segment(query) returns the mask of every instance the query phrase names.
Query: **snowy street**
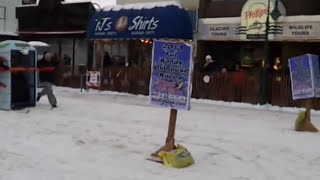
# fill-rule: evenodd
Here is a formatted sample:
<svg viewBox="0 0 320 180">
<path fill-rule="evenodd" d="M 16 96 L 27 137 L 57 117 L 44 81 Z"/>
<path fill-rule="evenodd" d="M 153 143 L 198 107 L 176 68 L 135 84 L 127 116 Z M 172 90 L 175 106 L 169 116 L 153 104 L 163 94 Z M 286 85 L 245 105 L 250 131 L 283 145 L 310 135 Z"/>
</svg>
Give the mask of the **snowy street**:
<svg viewBox="0 0 320 180">
<path fill-rule="evenodd" d="M 105 92 L 89 91 L 80 93 L 79 89 L 54 87 L 58 102 L 58 108 L 51 110 L 46 97 L 42 97 L 36 108 L 29 108 L 30 112 L 26 113 L 27 109 L 16 111 L 0 111 L 0 180 L 157 180 L 174 180 L 178 179 L 195 180 L 320 180 L 320 133 L 298 133 L 293 131 L 294 123 L 300 109 L 288 108 L 281 108 L 268 106 L 262 107 L 246 104 L 227 103 L 203 100 L 191 100 L 191 111 L 178 111 L 176 134 L 176 142 L 188 148 L 195 160 L 195 164 L 185 169 L 168 169 L 161 164 L 145 160 L 149 154 L 155 151 L 163 145 L 167 134 L 167 128 L 169 120 L 169 110 L 156 108 L 148 106 L 148 97 Z M 312 120 L 315 126 L 320 128 L 320 111 L 312 111 Z"/>
</svg>

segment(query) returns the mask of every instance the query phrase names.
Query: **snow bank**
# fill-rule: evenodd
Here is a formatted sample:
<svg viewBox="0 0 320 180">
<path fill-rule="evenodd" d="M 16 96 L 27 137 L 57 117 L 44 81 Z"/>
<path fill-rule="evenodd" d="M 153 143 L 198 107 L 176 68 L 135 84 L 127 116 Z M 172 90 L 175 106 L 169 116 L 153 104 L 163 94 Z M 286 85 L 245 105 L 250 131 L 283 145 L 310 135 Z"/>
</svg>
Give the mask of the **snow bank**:
<svg viewBox="0 0 320 180">
<path fill-rule="evenodd" d="M 157 7 L 175 6 L 182 8 L 180 4 L 178 2 L 174 1 L 162 1 L 164 2 L 159 2 L 141 3 L 137 3 L 121 5 L 114 5 L 106 6 L 102 9 L 105 11 L 109 11 L 113 10 L 114 11 L 118 11 L 122 9 L 133 9 L 137 10 L 144 9 L 151 9 Z"/>
<path fill-rule="evenodd" d="M 195 104 L 203 104 L 210 105 L 227 107 L 232 108 L 253 109 L 258 110 L 277 111 L 284 112 L 296 113 L 300 111 L 305 110 L 305 108 L 291 107 L 283 107 L 275 106 L 268 104 L 264 105 L 254 104 L 235 102 L 231 102 L 217 101 L 205 99 L 196 99 L 192 98 L 191 101 L 191 109 L 193 108 L 192 105 Z M 135 95 L 127 93 L 118 92 L 112 91 L 102 91 L 94 90 L 90 89 L 89 91 L 83 90 L 83 92 L 80 92 L 80 89 L 67 88 L 63 88 L 57 87 L 57 90 L 62 93 L 72 93 L 80 94 L 101 95 L 111 95 L 120 96 L 133 97 L 140 98 L 144 99 L 144 100 L 146 104 L 147 105 L 149 97 L 144 95 Z M 314 110 L 312 110 L 312 113 L 315 113 L 320 115 L 320 111 Z"/>
<path fill-rule="evenodd" d="M 193 100 L 192 111 L 179 111 L 176 130 L 176 142 L 183 145 L 191 152 L 195 160 L 195 164 L 185 169 L 167 169 L 162 165 L 144 159 L 164 144 L 168 126 L 169 110 L 149 107 L 145 96 L 138 96 L 109 92 L 99 92 L 94 91 L 80 93 L 78 89 L 54 87 L 58 102 L 58 108 L 51 110 L 46 97 L 42 97 L 37 106 L 29 109 L 29 114 L 26 110 L 14 111 L 0 111 L 0 180 L 27 180 L 31 179 L 60 180 L 173 180 L 181 179 L 188 180 L 200 179 L 207 180 L 319 180 L 320 175 L 319 134 L 299 133 L 292 130 L 297 113 L 288 113 L 280 111 L 269 111 L 246 108 L 250 105 L 227 103 L 206 101 L 202 100 Z M 320 115 L 312 114 L 315 126 L 320 127 Z"/>
</svg>

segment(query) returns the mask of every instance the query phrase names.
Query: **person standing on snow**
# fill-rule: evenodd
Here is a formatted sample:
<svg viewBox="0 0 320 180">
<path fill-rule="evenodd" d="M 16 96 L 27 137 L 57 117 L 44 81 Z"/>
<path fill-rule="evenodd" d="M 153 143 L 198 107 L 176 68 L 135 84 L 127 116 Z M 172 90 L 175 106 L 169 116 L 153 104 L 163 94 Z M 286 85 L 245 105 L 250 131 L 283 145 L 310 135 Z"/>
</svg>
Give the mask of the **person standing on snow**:
<svg viewBox="0 0 320 180">
<path fill-rule="evenodd" d="M 38 68 L 40 69 L 39 73 L 40 77 L 40 83 L 43 87 L 42 91 L 37 94 L 37 101 L 39 101 L 42 96 L 47 95 L 49 102 L 52 108 L 56 108 L 57 106 L 57 101 L 55 95 L 53 94 L 52 85 L 54 82 L 55 73 L 54 72 L 57 67 L 57 65 L 55 61 L 53 61 L 53 55 L 49 52 L 45 52 L 42 59 L 39 61 L 38 62 Z M 44 71 L 43 69 L 46 68 L 51 68 L 47 70 L 49 71 Z M 53 69 L 53 71 L 49 70 L 52 69 Z"/>
</svg>

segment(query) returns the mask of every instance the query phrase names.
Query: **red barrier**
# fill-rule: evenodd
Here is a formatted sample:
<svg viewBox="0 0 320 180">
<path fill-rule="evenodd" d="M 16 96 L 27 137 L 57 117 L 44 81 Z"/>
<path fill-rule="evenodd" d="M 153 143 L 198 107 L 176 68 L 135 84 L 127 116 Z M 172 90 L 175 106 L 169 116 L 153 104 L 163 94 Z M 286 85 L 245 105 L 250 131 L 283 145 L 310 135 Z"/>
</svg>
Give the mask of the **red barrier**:
<svg viewBox="0 0 320 180">
<path fill-rule="evenodd" d="M 0 87 L 5 88 L 7 87 L 6 84 L 5 84 L 1 82 L 0 83 Z"/>
<path fill-rule="evenodd" d="M 55 68 L 49 68 L 51 67 L 45 68 L 31 68 L 19 67 L 16 67 L 7 69 L 3 68 L 0 68 L 0 73 L 9 71 L 14 72 L 37 72 L 35 71 L 40 72 L 54 72 L 55 70 Z"/>
</svg>

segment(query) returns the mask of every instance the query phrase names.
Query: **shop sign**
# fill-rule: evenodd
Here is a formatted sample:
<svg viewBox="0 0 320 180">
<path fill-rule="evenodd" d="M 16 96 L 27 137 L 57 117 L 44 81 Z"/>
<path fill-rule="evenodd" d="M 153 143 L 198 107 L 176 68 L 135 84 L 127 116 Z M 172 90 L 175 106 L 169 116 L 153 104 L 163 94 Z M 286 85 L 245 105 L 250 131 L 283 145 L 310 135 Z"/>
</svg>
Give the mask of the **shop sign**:
<svg viewBox="0 0 320 180">
<path fill-rule="evenodd" d="M 282 35 L 281 39 L 286 40 L 293 40 L 291 39 L 298 40 L 313 40 L 320 39 L 320 21 L 318 22 L 303 22 L 301 23 L 297 22 L 285 24 L 283 31 L 283 35 Z"/>
<path fill-rule="evenodd" d="M 192 39 L 192 26 L 190 17 L 187 12 L 187 11 L 177 6 L 168 6 L 164 7 L 145 8 L 139 9 L 124 9 L 105 11 L 100 11 L 94 14 L 91 19 L 89 28 L 88 35 L 90 39 L 149 39 L 153 38 L 158 39 L 166 38 L 181 39 Z"/>
<path fill-rule="evenodd" d="M 108 35 L 112 35 L 117 33 L 117 32 L 121 33 L 126 31 L 130 31 L 130 33 L 134 35 L 139 34 L 139 35 L 144 34 L 154 34 L 156 29 L 158 28 L 158 26 L 159 20 L 154 17 L 154 16 L 150 18 L 142 16 L 136 16 L 132 18 L 131 22 L 129 22 L 129 18 L 126 16 L 122 16 L 116 21 L 115 26 L 115 28 L 113 28 L 117 31 L 110 31 L 113 25 L 112 19 L 109 17 L 105 17 L 101 19 L 96 19 L 97 24 L 96 22 L 95 31 L 96 31 L 95 35 L 97 35 L 107 33 Z"/>
<path fill-rule="evenodd" d="M 200 28 L 199 29 L 200 35 L 199 39 L 208 40 L 239 40 L 240 36 L 236 34 L 236 30 L 238 26 L 239 28 L 239 24 L 200 24 Z"/>
<path fill-rule="evenodd" d="M 265 33 L 267 16 L 272 12 L 275 7 L 276 1 L 278 2 L 277 7 L 283 17 L 286 14 L 285 9 L 281 1 L 275 0 L 270 0 L 270 4 L 269 13 L 268 10 L 268 0 L 248 0 L 243 7 L 241 14 L 241 25 L 239 29 L 241 35 L 241 39 L 245 40 L 248 39 L 264 39 L 265 37 Z M 270 28 L 271 30 L 275 29 L 276 31 L 275 32 L 271 32 L 269 36 L 269 39 L 274 39 L 274 34 L 277 34 L 278 28 L 281 32 L 281 28 L 274 19 L 270 16 L 269 15 Z"/>
</svg>

